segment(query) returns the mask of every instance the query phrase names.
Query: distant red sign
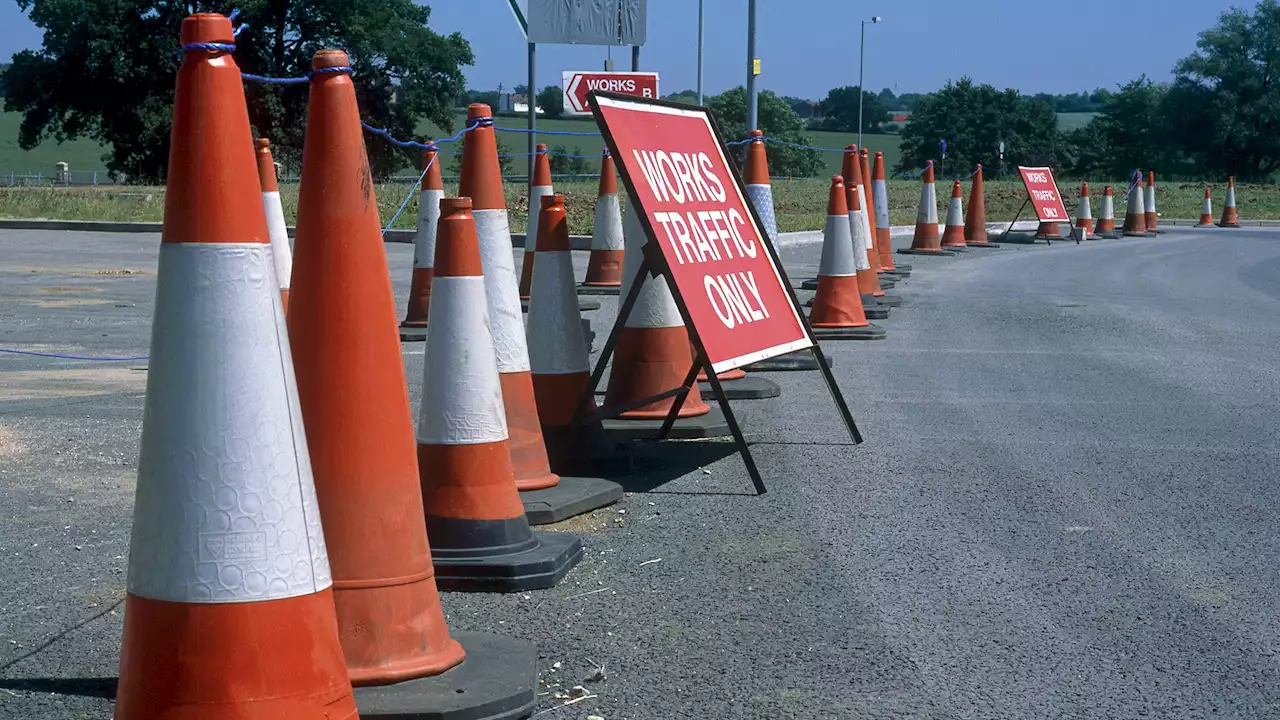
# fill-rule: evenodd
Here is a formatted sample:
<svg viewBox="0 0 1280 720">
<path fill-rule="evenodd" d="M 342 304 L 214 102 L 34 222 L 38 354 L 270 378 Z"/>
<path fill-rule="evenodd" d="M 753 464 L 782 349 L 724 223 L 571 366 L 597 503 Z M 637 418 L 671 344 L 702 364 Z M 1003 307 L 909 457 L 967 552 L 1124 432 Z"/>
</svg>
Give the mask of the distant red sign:
<svg viewBox="0 0 1280 720">
<path fill-rule="evenodd" d="M 766 235 L 757 223 L 705 109 L 595 96 L 598 122 L 648 233 L 648 237 L 660 250 L 715 373 L 813 346 L 772 256 Z"/>
<path fill-rule="evenodd" d="M 1051 168 L 1045 167 L 1019 167 L 1018 169 L 1040 222 L 1068 222 L 1070 218 L 1054 180 Z"/>
<path fill-rule="evenodd" d="M 564 103 L 566 112 L 572 114 L 589 114 L 591 111 L 586 98 L 588 92 L 595 90 L 654 99 L 659 98 L 658 91 L 659 77 L 657 73 L 639 72 L 564 71 L 563 76 Z"/>
</svg>

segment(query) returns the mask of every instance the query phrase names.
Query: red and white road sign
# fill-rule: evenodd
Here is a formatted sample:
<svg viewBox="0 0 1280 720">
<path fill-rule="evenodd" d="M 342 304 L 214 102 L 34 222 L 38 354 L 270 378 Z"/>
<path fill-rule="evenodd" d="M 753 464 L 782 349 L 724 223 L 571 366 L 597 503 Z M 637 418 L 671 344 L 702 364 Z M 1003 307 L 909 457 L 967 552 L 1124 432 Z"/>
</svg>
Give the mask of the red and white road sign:
<svg viewBox="0 0 1280 720">
<path fill-rule="evenodd" d="M 565 111 L 569 114 L 587 114 L 592 113 L 586 98 L 588 92 L 595 90 L 654 99 L 659 97 L 658 91 L 659 77 L 657 73 L 641 72 L 563 71 L 563 86 Z"/>
<path fill-rule="evenodd" d="M 758 225 L 705 110 L 596 95 L 597 121 L 630 193 L 631 207 L 638 207 L 651 244 L 656 243 L 671 271 L 671 276 L 715 373 L 814 345 L 775 263 L 765 232 Z"/>
<path fill-rule="evenodd" d="M 1050 167 L 1025 167 L 1019 166 L 1018 169 L 1040 222 L 1069 222 L 1070 218 L 1057 187 Z"/>
</svg>

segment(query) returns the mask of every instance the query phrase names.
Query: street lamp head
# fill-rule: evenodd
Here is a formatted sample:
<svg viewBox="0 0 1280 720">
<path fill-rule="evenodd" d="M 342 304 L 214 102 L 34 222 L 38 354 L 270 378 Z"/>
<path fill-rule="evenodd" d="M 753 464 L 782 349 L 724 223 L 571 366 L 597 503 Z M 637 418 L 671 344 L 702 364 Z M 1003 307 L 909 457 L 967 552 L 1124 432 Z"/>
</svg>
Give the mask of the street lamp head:
<svg viewBox="0 0 1280 720">
<path fill-rule="evenodd" d="M 870 22 L 875 23 L 879 23 L 882 19 L 881 17 L 877 16 L 873 16 L 870 20 Z"/>
</svg>

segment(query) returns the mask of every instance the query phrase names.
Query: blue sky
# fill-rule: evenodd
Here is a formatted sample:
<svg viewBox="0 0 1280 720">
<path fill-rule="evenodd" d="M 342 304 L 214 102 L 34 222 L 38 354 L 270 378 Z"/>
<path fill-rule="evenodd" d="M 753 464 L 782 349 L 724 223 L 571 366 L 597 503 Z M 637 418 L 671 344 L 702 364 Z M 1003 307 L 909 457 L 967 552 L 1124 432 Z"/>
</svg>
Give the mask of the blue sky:
<svg viewBox="0 0 1280 720">
<path fill-rule="evenodd" d="M 760 86 L 782 94 L 821 99 L 830 87 L 857 83 L 859 18 L 882 15 L 885 22 L 867 28 L 866 86 L 872 89 L 890 87 L 899 92 L 927 92 L 964 75 L 1000 87 L 1014 87 L 1026 92 L 1072 92 L 1116 85 L 1144 73 L 1155 79 L 1167 79 L 1176 60 L 1192 52 L 1197 35 L 1231 5 L 1253 7 L 1254 0 L 1081 0 L 1051 4 L 1038 0 L 759 0 L 758 54 L 764 63 Z M 477 64 L 465 70 L 471 88 L 492 89 L 502 82 L 506 87 L 525 82 L 525 43 L 505 0 L 434 0 L 432 26 L 439 31 L 460 31 L 472 44 Z M 642 50 L 641 69 L 660 72 L 663 94 L 695 86 L 697 0 L 649 0 L 648 44 Z M 712 94 L 744 82 L 746 62 L 746 0 L 706 0 L 705 91 Z M 606 53 L 604 47 L 540 46 L 538 85 L 559 84 L 562 70 L 602 69 Z M 40 43 L 40 34 L 11 0 L 0 0 L 0 59 Z M 614 49 L 615 68 L 629 69 L 629 48 Z"/>
</svg>

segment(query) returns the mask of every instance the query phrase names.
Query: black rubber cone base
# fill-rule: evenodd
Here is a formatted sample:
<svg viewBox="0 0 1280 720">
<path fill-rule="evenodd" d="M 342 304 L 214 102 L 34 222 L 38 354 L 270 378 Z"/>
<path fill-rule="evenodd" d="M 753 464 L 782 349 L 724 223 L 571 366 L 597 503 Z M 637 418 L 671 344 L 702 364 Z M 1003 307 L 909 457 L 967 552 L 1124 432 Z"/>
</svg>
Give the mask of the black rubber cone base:
<svg viewBox="0 0 1280 720">
<path fill-rule="evenodd" d="M 706 415 L 676 420 L 667 439 L 704 439 L 730 436 L 731 432 L 720 409 L 713 405 Z M 614 441 L 619 442 L 654 439 L 663 424 L 664 418 L 639 420 L 615 419 L 603 420 L 602 425 L 607 436 Z M 712 398 L 704 397 L 704 402 L 715 402 Z"/>
<path fill-rule="evenodd" d="M 579 298 L 579 307 L 580 311 L 592 311 L 600 309 L 601 304 L 598 300 Z M 521 298 L 522 312 L 528 313 L 529 300 Z"/>
<path fill-rule="evenodd" d="M 890 279 L 877 276 L 878 283 L 881 290 L 887 290 L 892 289 L 896 287 L 896 281 Z"/>
<path fill-rule="evenodd" d="M 893 270 L 886 271 L 892 273 L 905 273 L 906 275 L 910 275 L 912 268 L 911 264 L 899 263 L 894 263 L 895 266 Z"/>
<path fill-rule="evenodd" d="M 957 253 L 947 250 L 938 251 L 926 250 L 917 250 L 909 248 L 896 250 L 897 253 L 907 255 L 935 256 L 942 257 L 955 256 Z"/>
<path fill-rule="evenodd" d="M 999 244 L 991 242 L 985 243 L 969 243 L 965 246 L 969 248 L 982 249 L 1000 249 L 1001 246 Z"/>
<path fill-rule="evenodd" d="M 876 302 L 874 296 L 870 295 L 861 295 L 864 316 L 869 320 L 880 320 L 889 319 L 891 311 L 890 305 L 882 305 Z M 804 302 L 804 306 L 812 308 L 815 299 L 811 298 Z"/>
<path fill-rule="evenodd" d="M 623 497 L 623 488 L 618 484 L 601 478 L 589 477 L 571 477 L 562 475 L 558 484 L 554 487 L 531 491 L 519 492 L 530 525 L 544 525 L 558 522 L 615 503 Z"/>
<path fill-rule="evenodd" d="M 533 644 L 512 638 L 481 633 L 453 632 L 451 636 L 463 646 L 466 656 L 462 663 L 437 676 L 405 681 L 391 685 L 354 688 L 354 695 L 361 718 L 394 720 L 515 720 L 530 716 L 537 704 L 537 649 Z"/>
<path fill-rule="evenodd" d="M 963 246 L 947 245 L 942 246 L 944 250 L 957 253 L 963 253 L 967 251 L 968 247 L 967 245 Z"/>
<path fill-rule="evenodd" d="M 809 371 L 818 370 L 820 366 L 810 350 L 803 350 L 759 361 L 743 368 L 750 372 L 776 372 Z M 834 364 L 830 356 L 824 356 L 829 367 Z"/>
<path fill-rule="evenodd" d="M 583 557 L 582 541 L 574 534 L 549 532 L 535 532 L 536 545 L 527 551 L 503 555 L 467 556 L 456 550 L 443 557 L 437 546 L 432 551 L 437 586 L 442 590 L 480 592 L 513 592 L 554 587 Z"/>
<path fill-rule="evenodd" d="M 804 290 L 811 290 L 816 291 L 818 286 L 818 281 L 815 277 L 814 279 L 805 280 L 800 283 L 799 289 Z"/>
<path fill-rule="evenodd" d="M 421 342 L 425 341 L 428 329 L 424 326 L 419 327 L 415 326 L 409 326 L 401 325 L 399 328 L 400 340 L 406 342 Z"/>
<path fill-rule="evenodd" d="M 607 296 L 609 295 L 616 296 L 620 294 L 620 285 L 610 286 L 599 286 L 579 285 L 577 288 L 577 294 L 587 296 L 593 295 L 602 296 Z"/>
<path fill-rule="evenodd" d="M 777 397 L 781 394 L 781 389 L 777 384 L 765 378 L 748 375 L 743 378 L 720 382 L 728 400 L 737 400 L 762 399 Z M 707 382 L 699 382 L 699 390 L 705 400 L 714 397 L 711 385 Z"/>
<path fill-rule="evenodd" d="M 873 304 L 884 307 L 901 307 L 903 303 L 903 300 L 901 296 L 888 294 L 881 296 L 873 296 Z"/>
<path fill-rule="evenodd" d="M 864 327 L 842 328 L 813 328 L 814 336 L 820 340 L 879 340 L 887 338 L 887 331 L 878 326 L 872 324 Z"/>
</svg>

